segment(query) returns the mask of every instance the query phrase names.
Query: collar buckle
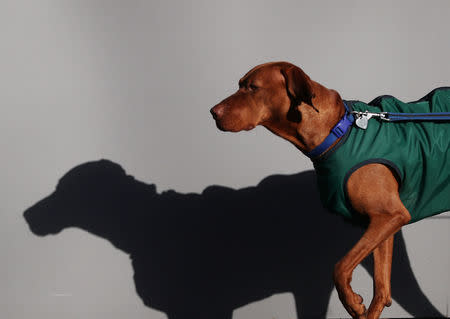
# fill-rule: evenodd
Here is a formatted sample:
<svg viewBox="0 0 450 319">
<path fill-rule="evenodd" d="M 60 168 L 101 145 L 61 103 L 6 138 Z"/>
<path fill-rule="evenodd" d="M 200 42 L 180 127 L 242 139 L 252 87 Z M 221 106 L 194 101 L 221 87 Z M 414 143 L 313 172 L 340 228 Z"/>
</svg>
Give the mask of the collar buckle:
<svg viewBox="0 0 450 319">
<path fill-rule="evenodd" d="M 348 131 L 352 125 L 355 119 L 344 100 L 344 104 L 346 111 L 345 115 L 341 119 L 331 130 L 330 133 L 321 144 L 308 153 L 305 154 L 313 160 L 318 157 L 322 155 L 335 141 L 345 135 Z"/>
<path fill-rule="evenodd" d="M 343 121 L 341 121 L 330 131 L 338 138 L 342 137 L 345 133 L 346 131 L 346 127 L 343 128 L 345 125 Z"/>
</svg>

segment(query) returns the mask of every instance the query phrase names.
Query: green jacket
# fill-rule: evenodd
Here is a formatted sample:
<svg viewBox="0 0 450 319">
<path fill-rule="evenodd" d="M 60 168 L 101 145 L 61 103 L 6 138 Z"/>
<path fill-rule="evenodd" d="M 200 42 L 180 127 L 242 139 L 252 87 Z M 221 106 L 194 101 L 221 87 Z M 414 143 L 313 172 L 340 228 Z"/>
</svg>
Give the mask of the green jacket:
<svg viewBox="0 0 450 319">
<path fill-rule="evenodd" d="M 318 159 L 313 161 L 316 170 L 321 200 L 324 205 L 331 210 L 347 218 L 358 219 L 355 213 L 350 206 L 346 192 L 347 180 L 353 172 L 362 166 L 371 163 L 379 163 L 387 165 L 395 172 L 400 185 L 399 190 L 401 200 L 408 210 L 412 218 L 410 223 L 450 210 L 450 122 L 427 122 L 423 121 L 395 122 L 383 122 L 372 117 L 369 121 L 366 131 L 353 125 L 335 146 Z M 435 89 L 423 98 L 415 102 L 405 103 L 391 96 L 380 96 L 368 104 L 358 101 L 345 101 L 350 109 L 357 111 L 408 113 L 450 112 L 450 87 Z"/>
</svg>

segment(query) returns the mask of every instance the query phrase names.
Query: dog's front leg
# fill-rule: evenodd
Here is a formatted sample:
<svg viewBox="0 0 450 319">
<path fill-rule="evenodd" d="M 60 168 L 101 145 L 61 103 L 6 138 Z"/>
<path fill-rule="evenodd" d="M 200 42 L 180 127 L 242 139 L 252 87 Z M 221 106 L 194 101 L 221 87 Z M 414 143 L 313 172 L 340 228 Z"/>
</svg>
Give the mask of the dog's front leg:
<svg viewBox="0 0 450 319">
<path fill-rule="evenodd" d="M 378 319 L 385 306 L 389 307 L 392 303 L 391 296 L 391 282 L 390 284 L 393 249 L 394 236 L 391 236 L 380 244 L 373 252 L 374 260 L 374 289 L 373 298 L 368 311 L 368 319 Z"/>
<path fill-rule="evenodd" d="M 366 318 L 366 310 L 361 298 L 358 294 L 354 293 L 350 285 L 353 271 L 359 263 L 375 249 L 381 243 L 385 241 L 401 228 L 404 224 L 404 219 L 399 217 L 381 214 L 379 216 L 372 218 L 369 226 L 366 232 L 354 247 L 336 264 L 334 272 L 334 281 L 341 301 L 346 309 L 353 318 Z"/>
<path fill-rule="evenodd" d="M 398 183 L 391 171 L 386 166 L 379 164 L 369 164 L 358 169 L 349 178 L 347 188 L 350 202 L 356 211 L 369 217 L 370 223 L 365 233 L 353 248 L 336 264 L 334 272 L 334 281 L 341 301 L 346 309 L 353 318 L 364 318 L 368 315 L 372 318 L 378 318 L 380 314 L 378 301 L 373 302 L 368 314 L 361 297 L 353 291 L 350 285 L 353 271 L 360 262 L 378 247 L 377 256 L 378 261 L 390 259 L 386 255 L 390 250 L 389 245 L 393 236 L 401 227 L 409 222 L 410 216 L 400 199 L 398 192 Z M 390 273 L 388 269 L 378 267 L 379 275 L 386 281 L 386 275 Z M 380 286 L 379 295 L 384 294 L 382 287 L 386 288 L 385 284 Z"/>
</svg>

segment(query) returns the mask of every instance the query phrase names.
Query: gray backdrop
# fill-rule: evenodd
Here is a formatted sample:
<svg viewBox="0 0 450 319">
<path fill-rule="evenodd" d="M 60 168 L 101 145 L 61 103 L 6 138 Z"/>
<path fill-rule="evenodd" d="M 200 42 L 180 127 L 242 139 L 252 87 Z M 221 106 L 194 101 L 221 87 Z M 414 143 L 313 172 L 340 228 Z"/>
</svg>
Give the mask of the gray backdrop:
<svg viewBox="0 0 450 319">
<path fill-rule="evenodd" d="M 265 177 L 275 174 L 291 174 L 311 169 L 312 164 L 291 145 L 261 128 L 238 134 L 217 131 L 208 109 L 237 89 L 237 80 L 251 67 L 265 61 L 286 60 L 300 66 L 315 80 L 338 91 L 343 98 L 367 101 L 380 94 L 392 94 L 406 101 L 419 99 L 435 87 L 449 85 L 450 63 L 450 2 L 446 1 L 211 1 L 48 1 L 0 1 L 0 141 L 2 149 L 0 189 L 2 194 L 0 229 L 0 315 L 4 318 L 136 318 L 166 318 L 165 313 L 144 306 L 135 291 L 129 257 L 105 240 L 76 228 L 70 228 L 54 236 L 38 237 L 30 231 L 22 216 L 23 211 L 53 191 L 60 177 L 76 165 L 103 158 L 116 162 L 138 180 L 156 185 L 159 192 L 171 189 L 181 193 L 200 192 L 207 186 L 216 184 L 236 188 L 255 185 Z M 412 268 L 422 290 L 437 309 L 448 316 L 450 295 L 449 218 L 427 220 L 404 228 L 404 236 Z M 292 293 L 284 292 L 234 309 L 233 318 L 294 318 L 296 311 Z M 359 266 L 354 275 L 353 286 L 370 300 L 372 278 Z M 347 316 L 334 291 L 327 312 L 329 317 Z M 395 302 L 384 316 L 409 316 L 408 312 Z"/>
</svg>

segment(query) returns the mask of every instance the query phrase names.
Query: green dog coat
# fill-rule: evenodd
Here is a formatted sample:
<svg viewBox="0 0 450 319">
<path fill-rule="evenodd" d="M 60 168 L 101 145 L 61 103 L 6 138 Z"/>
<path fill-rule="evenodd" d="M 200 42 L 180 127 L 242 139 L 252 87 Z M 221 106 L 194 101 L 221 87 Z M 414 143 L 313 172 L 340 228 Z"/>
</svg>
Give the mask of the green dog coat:
<svg viewBox="0 0 450 319">
<path fill-rule="evenodd" d="M 358 219 L 348 200 L 347 191 L 347 181 L 351 174 L 359 168 L 369 163 L 378 163 L 386 165 L 394 172 L 399 183 L 399 192 L 401 200 L 411 215 L 411 223 L 450 210 L 450 121 L 424 121 L 386 122 L 373 118 L 369 120 L 366 130 L 353 125 L 335 146 L 313 162 L 317 175 L 318 184 L 321 200 L 325 207 L 347 218 Z M 345 101 L 351 111 L 372 112 L 413 113 L 450 112 L 450 87 L 435 89 L 423 98 L 415 102 L 405 103 L 392 96 L 381 96 L 367 104 L 360 101 Z"/>
</svg>

